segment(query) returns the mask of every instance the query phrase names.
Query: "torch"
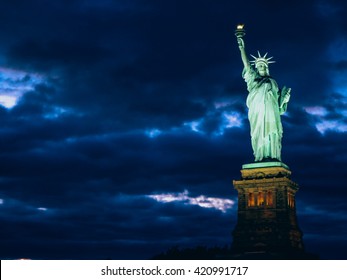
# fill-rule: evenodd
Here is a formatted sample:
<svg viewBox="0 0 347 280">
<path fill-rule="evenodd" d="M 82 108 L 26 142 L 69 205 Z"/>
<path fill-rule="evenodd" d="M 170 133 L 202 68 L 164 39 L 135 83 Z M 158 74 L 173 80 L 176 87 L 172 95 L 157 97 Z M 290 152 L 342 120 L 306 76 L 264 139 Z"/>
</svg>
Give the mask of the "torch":
<svg viewBox="0 0 347 280">
<path fill-rule="evenodd" d="M 244 28 L 244 24 L 238 24 L 235 31 L 235 35 L 237 38 L 241 38 L 245 36 L 246 33 Z"/>
</svg>

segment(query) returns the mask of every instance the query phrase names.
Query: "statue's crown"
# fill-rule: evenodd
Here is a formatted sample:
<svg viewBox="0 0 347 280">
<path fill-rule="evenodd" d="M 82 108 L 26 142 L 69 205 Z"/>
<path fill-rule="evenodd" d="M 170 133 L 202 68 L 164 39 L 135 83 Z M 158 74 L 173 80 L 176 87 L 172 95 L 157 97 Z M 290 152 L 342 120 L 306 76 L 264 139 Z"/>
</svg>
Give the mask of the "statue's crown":
<svg viewBox="0 0 347 280">
<path fill-rule="evenodd" d="M 267 67 L 269 65 L 267 64 L 275 63 L 275 61 L 271 61 L 271 60 L 273 57 L 266 58 L 266 57 L 268 53 L 267 53 L 263 56 L 261 56 L 259 50 L 258 53 L 258 57 L 256 57 L 252 55 L 251 56 L 256 60 L 250 61 L 252 65 L 258 66 L 257 65 L 257 64 L 262 63 L 266 64 Z"/>
</svg>

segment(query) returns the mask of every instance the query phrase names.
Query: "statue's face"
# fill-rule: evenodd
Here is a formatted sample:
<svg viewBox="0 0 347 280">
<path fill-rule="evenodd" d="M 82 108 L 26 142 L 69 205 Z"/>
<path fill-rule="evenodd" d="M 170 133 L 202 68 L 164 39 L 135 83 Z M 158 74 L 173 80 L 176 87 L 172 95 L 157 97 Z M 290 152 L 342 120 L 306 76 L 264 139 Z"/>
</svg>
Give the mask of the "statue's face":
<svg viewBox="0 0 347 280">
<path fill-rule="evenodd" d="M 265 76 L 269 75 L 268 66 L 266 64 L 262 63 L 258 63 L 256 66 L 256 68 L 258 71 L 258 72 L 261 76 Z"/>
</svg>

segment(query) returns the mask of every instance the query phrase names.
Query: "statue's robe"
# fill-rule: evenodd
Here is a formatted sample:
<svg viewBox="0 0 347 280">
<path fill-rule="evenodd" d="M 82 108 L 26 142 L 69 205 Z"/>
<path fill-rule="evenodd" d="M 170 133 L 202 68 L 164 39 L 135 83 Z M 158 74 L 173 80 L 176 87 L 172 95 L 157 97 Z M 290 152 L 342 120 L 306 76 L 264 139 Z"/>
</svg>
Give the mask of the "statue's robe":
<svg viewBox="0 0 347 280">
<path fill-rule="evenodd" d="M 287 103 L 283 103 L 281 93 L 275 80 L 268 76 L 261 76 L 251 67 L 247 68 L 244 68 L 242 75 L 246 82 L 248 91 L 249 92 L 246 103 L 249 110 L 248 115 L 251 131 L 251 139 L 253 151 L 255 157 L 255 161 L 261 161 L 265 159 L 276 159 L 281 161 L 281 143 L 283 132 L 280 116 L 282 114 L 286 111 Z"/>
</svg>

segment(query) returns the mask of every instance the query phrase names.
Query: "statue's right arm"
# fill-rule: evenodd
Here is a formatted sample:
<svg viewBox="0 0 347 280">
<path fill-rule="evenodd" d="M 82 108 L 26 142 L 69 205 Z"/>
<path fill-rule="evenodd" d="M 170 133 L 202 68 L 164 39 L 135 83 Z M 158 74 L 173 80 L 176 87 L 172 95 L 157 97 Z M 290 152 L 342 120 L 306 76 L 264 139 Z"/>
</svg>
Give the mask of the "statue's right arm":
<svg viewBox="0 0 347 280">
<path fill-rule="evenodd" d="M 250 67 L 250 63 L 247 57 L 245 50 L 245 44 L 243 39 L 241 38 L 237 38 L 238 45 L 241 53 L 241 58 L 244 65 L 244 68 L 248 70 Z"/>
</svg>

